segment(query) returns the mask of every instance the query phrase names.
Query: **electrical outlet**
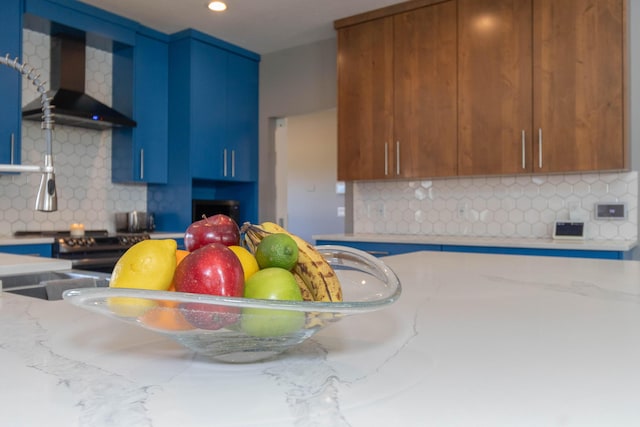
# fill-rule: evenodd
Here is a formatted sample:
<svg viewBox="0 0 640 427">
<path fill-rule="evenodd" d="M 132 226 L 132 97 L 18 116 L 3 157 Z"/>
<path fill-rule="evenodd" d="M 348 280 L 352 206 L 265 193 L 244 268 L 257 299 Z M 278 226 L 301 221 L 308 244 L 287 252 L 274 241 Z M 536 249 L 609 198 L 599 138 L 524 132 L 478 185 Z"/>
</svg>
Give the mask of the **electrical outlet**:
<svg viewBox="0 0 640 427">
<path fill-rule="evenodd" d="M 595 218 L 599 220 L 623 220 L 627 218 L 627 211 L 625 203 L 597 203 L 595 206 Z"/>
</svg>

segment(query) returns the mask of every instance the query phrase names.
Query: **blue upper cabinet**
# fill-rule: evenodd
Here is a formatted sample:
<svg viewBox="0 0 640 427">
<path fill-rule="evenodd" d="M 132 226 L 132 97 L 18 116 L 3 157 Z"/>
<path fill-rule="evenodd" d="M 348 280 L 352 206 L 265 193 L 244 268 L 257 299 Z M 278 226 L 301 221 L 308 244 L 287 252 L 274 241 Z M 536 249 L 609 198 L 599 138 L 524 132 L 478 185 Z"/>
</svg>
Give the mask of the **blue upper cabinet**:
<svg viewBox="0 0 640 427">
<path fill-rule="evenodd" d="M 112 159 L 112 181 L 116 183 L 167 183 L 168 155 L 168 45 L 162 34 L 148 30 L 143 33 L 137 32 L 135 47 L 128 49 L 123 49 L 114 54 L 114 106 L 125 110 L 126 106 L 116 105 L 119 100 L 133 106 L 132 117 L 138 122 L 134 129 L 119 128 L 113 130 Z M 133 94 L 132 101 L 128 102 L 128 92 Z"/>
<path fill-rule="evenodd" d="M 190 59 L 189 87 L 191 112 L 191 174 L 194 179 L 225 181 L 248 182 L 257 180 L 258 122 L 258 61 L 253 57 L 248 57 L 196 39 L 189 39 Z"/>
<path fill-rule="evenodd" d="M 191 176 L 198 179 L 205 179 L 216 180 L 224 177 L 224 169 L 229 168 L 230 156 L 230 150 L 226 145 L 227 133 L 226 129 L 227 77 L 227 60 L 228 54 L 223 50 L 198 40 L 189 40 L 190 56 L 190 70 L 189 81 L 184 82 L 189 85 L 191 112 Z"/>
<path fill-rule="evenodd" d="M 147 188 L 148 210 L 154 212 L 158 231 L 183 231 L 192 222 L 192 199 L 231 199 L 239 201 L 241 222 L 247 221 L 256 222 L 258 217 L 258 83 L 259 55 L 193 30 L 186 30 L 170 36 L 169 51 L 169 159 L 168 182 L 163 185 L 150 184 Z"/>
<path fill-rule="evenodd" d="M 231 150 L 231 159 L 227 153 L 227 163 L 231 162 L 231 170 L 227 164 L 227 174 L 223 177 L 243 181 L 253 181 L 258 179 L 258 93 L 258 79 L 259 71 L 257 62 L 238 55 L 229 55 L 227 65 L 228 74 L 227 89 L 233 96 L 227 98 L 227 150 Z"/>
<path fill-rule="evenodd" d="M 21 82 L 22 76 L 17 72 L 4 65 L 0 65 L 0 94 L 2 101 L 0 105 L 0 164 L 20 164 L 21 108 Z M 21 61 L 22 29 L 22 17 L 23 5 L 21 0 L 5 0 L 0 15 L 0 55 L 4 57 L 8 54 L 12 59 L 18 57 Z"/>
</svg>

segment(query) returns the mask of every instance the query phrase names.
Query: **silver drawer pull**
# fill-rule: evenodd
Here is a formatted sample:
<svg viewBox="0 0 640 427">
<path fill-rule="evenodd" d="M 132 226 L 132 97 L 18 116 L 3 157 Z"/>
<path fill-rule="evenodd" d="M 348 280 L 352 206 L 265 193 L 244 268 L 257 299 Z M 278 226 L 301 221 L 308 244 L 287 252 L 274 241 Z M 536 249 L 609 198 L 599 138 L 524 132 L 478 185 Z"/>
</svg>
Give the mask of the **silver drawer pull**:
<svg viewBox="0 0 640 427">
<path fill-rule="evenodd" d="M 10 138 L 10 164 L 15 164 L 15 133 L 12 132 Z"/>
<path fill-rule="evenodd" d="M 385 142 L 384 147 L 384 173 L 386 177 L 388 174 L 388 144 L 389 143 Z"/>
<path fill-rule="evenodd" d="M 543 165 L 543 147 L 542 134 L 542 130 L 543 129 L 539 128 L 538 136 L 539 154 L 539 168 L 542 169 Z"/>
<path fill-rule="evenodd" d="M 400 175 L 400 142 L 398 141 L 396 141 L 396 175 Z"/>
<path fill-rule="evenodd" d="M 144 149 L 140 149 L 140 179 L 143 180 L 144 180 Z"/>
<path fill-rule="evenodd" d="M 526 135 L 525 130 L 522 130 L 521 142 L 522 146 L 522 169 L 526 169 Z"/>
</svg>

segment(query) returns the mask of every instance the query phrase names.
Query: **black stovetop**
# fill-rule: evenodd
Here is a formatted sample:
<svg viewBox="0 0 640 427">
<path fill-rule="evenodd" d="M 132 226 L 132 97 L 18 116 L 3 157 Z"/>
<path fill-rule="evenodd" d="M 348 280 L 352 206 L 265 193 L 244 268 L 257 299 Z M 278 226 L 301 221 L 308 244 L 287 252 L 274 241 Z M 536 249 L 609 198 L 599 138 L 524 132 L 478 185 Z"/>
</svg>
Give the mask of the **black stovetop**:
<svg viewBox="0 0 640 427">
<path fill-rule="evenodd" d="M 15 237 L 70 237 L 70 230 L 42 230 L 40 231 L 16 231 L 14 234 Z M 109 236 L 109 232 L 106 230 L 85 230 L 84 235 L 88 237 L 104 237 Z"/>
</svg>

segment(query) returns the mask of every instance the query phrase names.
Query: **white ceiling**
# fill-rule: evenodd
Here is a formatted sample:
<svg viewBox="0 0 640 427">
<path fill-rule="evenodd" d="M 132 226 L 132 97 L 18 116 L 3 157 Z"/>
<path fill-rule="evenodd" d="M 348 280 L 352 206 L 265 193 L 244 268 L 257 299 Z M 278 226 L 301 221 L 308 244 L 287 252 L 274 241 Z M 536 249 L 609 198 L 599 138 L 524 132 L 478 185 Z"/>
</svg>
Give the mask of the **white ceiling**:
<svg viewBox="0 0 640 427">
<path fill-rule="evenodd" d="M 213 13 L 206 8 L 208 0 L 80 0 L 83 2 L 133 20 L 164 33 L 172 33 L 188 28 L 192 28 L 263 55 L 264 54 L 317 41 L 335 37 L 333 26 L 334 20 L 401 2 L 401 0 L 226 0 L 229 9 L 222 13 Z"/>
</svg>

